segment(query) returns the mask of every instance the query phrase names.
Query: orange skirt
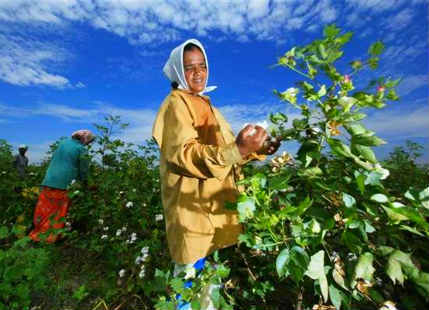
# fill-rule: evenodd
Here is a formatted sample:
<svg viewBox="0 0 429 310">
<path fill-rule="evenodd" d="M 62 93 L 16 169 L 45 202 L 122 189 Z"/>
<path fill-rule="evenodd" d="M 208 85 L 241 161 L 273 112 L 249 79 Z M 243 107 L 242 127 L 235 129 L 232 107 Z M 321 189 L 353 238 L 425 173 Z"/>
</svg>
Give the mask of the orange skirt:
<svg viewBox="0 0 429 310">
<path fill-rule="evenodd" d="M 70 202 L 67 191 L 48 187 L 44 187 L 39 196 L 35 209 L 33 221 L 34 225 L 34 229 L 30 232 L 29 237 L 35 241 L 40 241 L 39 233 L 45 233 L 49 230 L 61 229 L 65 226 L 64 219 L 67 213 Z M 55 242 L 60 237 L 59 233 L 51 232 L 45 241 L 51 243 Z"/>
</svg>

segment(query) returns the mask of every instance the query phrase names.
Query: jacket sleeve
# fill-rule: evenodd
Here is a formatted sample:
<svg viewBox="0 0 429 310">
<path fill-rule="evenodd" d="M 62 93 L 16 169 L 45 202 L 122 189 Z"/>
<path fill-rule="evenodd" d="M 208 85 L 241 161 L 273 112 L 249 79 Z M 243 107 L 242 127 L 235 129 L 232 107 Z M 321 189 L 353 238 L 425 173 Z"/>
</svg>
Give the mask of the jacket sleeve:
<svg viewBox="0 0 429 310">
<path fill-rule="evenodd" d="M 79 180 L 82 181 L 86 181 L 88 176 L 89 163 L 89 159 L 87 151 L 83 148 L 80 153 L 79 160 Z"/>
<path fill-rule="evenodd" d="M 190 112 L 185 102 L 177 98 L 172 98 L 166 111 L 163 135 L 163 141 L 161 150 L 169 168 L 174 173 L 190 177 L 205 179 L 214 177 L 223 180 L 230 172 L 233 164 L 243 162 L 235 141 L 223 146 L 205 145 L 200 143 L 197 130 L 193 126 L 193 120 Z"/>
</svg>

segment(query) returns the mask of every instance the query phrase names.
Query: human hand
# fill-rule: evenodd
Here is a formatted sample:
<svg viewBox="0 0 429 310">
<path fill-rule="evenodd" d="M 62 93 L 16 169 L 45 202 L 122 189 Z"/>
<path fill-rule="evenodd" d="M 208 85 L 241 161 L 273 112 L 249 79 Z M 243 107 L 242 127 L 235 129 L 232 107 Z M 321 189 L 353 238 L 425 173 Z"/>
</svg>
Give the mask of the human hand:
<svg viewBox="0 0 429 310">
<path fill-rule="evenodd" d="M 241 154 L 242 158 L 246 158 L 250 154 L 258 151 L 263 148 L 264 141 L 267 139 L 268 135 L 264 128 L 256 125 L 256 126 L 249 124 L 242 129 L 239 133 L 236 138 L 236 143 Z"/>
<path fill-rule="evenodd" d="M 268 136 L 266 140 L 265 140 L 262 148 L 257 152 L 258 154 L 271 155 L 275 153 L 279 148 L 281 144 L 281 140 L 277 138 Z"/>
</svg>

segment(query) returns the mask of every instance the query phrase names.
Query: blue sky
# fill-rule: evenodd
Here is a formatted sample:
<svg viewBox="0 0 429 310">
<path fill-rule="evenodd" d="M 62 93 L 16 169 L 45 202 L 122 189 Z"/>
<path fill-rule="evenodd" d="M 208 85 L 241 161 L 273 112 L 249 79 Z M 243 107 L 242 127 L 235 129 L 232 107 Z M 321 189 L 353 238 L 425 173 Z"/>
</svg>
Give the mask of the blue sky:
<svg viewBox="0 0 429 310">
<path fill-rule="evenodd" d="M 188 38 L 197 38 L 203 43 L 207 51 L 210 67 L 209 85 L 217 85 L 218 89 L 210 94 L 213 104 L 220 109 L 236 131 L 245 123 L 265 120 L 270 112 L 282 111 L 294 118 L 298 113 L 279 101 L 272 93 L 273 89 L 284 90 L 292 86 L 301 77 L 282 68 L 270 68 L 282 54 L 295 45 L 303 45 L 320 36 L 324 25 L 332 23 L 345 30 L 354 32 L 354 38 L 346 47 L 344 61 L 338 65 L 347 73 L 345 63 L 365 54 L 370 43 L 380 39 L 386 44 L 386 50 L 376 74 L 404 78 L 397 89 L 402 101 L 392 103 L 385 109 L 369 113 L 366 125 L 390 143 L 377 151 L 382 157 L 395 146 L 403 144 L 407 138 L 425 145 L 428 161 L 429 137 L 429 85 L 428 0 L 347 0 L 343 1 L 323 0 L 255 0 L 251 1 L 231 0 L 182 1 L 148 0 L 37 0 L 0 0 L 0 138 L 5 139 L 15 147 L 22 143 L 29 145 L 29 156 L 32 163 L 42 159 L 50 144 L 62 136 L 68 136 L 75 130 L 82 128 L 94 129 L 92 123 L 101 121 L 107 113 L 118 115 L 131 125 L 120 136 L 125 140 L 140 144 L 150 137 L 152 123 L 160 104 L 170 90 L 169 83 L 162 73 L 162 68 L 173 48 Z M 354 82 L 363 85 L 375 74 L 368 71 L 360 75 L 360 81 Z M 285 148 L 293 152 L 297 146 L 285 144 Z"/>
</svg>

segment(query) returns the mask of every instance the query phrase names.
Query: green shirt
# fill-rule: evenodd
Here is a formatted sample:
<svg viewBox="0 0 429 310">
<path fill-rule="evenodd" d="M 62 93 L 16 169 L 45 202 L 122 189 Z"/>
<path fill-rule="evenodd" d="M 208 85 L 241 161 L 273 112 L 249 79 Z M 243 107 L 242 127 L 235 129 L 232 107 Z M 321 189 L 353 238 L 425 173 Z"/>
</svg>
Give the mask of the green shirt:
<svg viewBox="0 0 429 310">
<path fill-rule="evenodd" d="M 87 155 L 87 151 L 84 145 L 79 140 L 68 138 L 59 143 L 59 145 L 53 155 L 42 184 L 44 186 L 60 189 L 66 189 L 73 180 L 86 181 L 89 163 Z"/>
</svg>

